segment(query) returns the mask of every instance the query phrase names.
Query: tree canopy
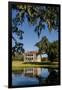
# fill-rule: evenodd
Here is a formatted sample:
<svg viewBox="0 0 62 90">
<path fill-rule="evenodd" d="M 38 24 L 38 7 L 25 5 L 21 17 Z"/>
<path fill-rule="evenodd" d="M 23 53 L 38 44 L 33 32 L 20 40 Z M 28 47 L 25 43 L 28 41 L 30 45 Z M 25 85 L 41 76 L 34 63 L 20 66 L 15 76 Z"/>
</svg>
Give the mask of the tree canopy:
<svg viewBox="0 0 62 90">
<path fill-rule="evenodd" d="M 39 36 L 41 32 L 41 30 L 45 28 L 45 22 L 48 26 L 49 31 L 51 31 L 53 29 L 58 31 L 59 27 L 59 7 L 57 6 L 41 5 L 33 5 L 29 4 L 31 5 L 25 4 L 20 4 L 18 5 L 13 5 L 13 9 L 17 9 L 19 11 L 16 17 L 16 20 L 22 24 L 24 21 L 26 17 L 28 19 L 26 20 L 30 23 L 29 24 L 35 25 L 35 30 L 34 30 L 38 35 Z"/>
<path fill-rule="evenodd" d="M 51 61 L 57 60 L 55 61 L 57 61 L 59 53 L 59 51 L 58 40 L 52 42 L 51 43 L 46 36 L 42 37 L 42 39 L 34 45 L 37 46 L 39 50 L 39 54 L 46 53 L 48 55 L 48 59 Z"/>
<path fill-rule="evenodd" d="M 18 27 L 18 23 L 19 23 L 16 19 L 16 17 L 12 18 L 12 40 L 14 41 L 15 45 L 12 46 L 12 53 L 14 56 L 16 52 L 17 54 L 17 52 L 21 54 L 23 51 L 24 53 L 23 43 L 21 43 L 21 41 L 23 38 L 23 34 L 24 32 L 20 29 Z M 16 37 L 17 35 L 17 39 Z"/>
<path fill-rule="evenodd" d="M 40 37 L 41 31 L 45 29 L 45 24 L 47 24 L 49 32 L 50 31 L 54 30 L 53 29 L 57 31 L 59 30 L 59 6 L 55 6 L 43 5 L 37 5 L 33 4 L 35 5 L 31 4 L 12 4 L 12 9 L 17 10 L 17 15 L 16 16 L 12 21 L 12 31 L 13 35 L 12 33 L 12 38 L 15 42 L 15 46 L 13 48 L 13 52 L 17 51 L 21 51 L 21 48 L 23 52 L 25 50 L 22 48 L 23 44 L 19 42 L 21 42 L 22 41 L 18 42 L 17 41 L 13 34 L 15 33 L 18 37 L 18 39 L 21 39 L 19 40 L 23 39 L 23 35 L 22 34 L 24 33 L 23 30 L 20 30 L 19 31 L 18 26 L 23 24 L 25 20 L 25 18 L 27 18 L 27 22 L 31 25 L 34 25 L 35 26 L 35 30 L 34 28 L 35 34 L 36 32 L 39 38 L 39 35 Z M 46 44 L 45 47 L 46 49 Z M 46 43 L 47 45 L 47 42 Z"/>
<path fill-rule="evenodd" d="M 51 43 L 49 45 L 48 57 L 50 61 L 55 61 L 53 60 L 58 61 L 59 57 L 59 49 L 58 40 L 57 40 L 55 41 L 54 41 Z"/>
</svg>

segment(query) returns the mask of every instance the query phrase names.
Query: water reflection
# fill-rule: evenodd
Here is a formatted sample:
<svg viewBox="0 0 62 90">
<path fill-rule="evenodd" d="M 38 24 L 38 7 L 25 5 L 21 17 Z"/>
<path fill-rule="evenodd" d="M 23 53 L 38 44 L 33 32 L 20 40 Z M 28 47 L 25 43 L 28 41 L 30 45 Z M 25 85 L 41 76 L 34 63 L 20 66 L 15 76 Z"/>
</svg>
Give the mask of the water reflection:
<svg viewBox="0 0 62 90">
<path fill-rule="evenodd" d="M 60 83 L 59 80 L 60 82 L 59 77 L 59 70 L 54 70 L 50 69 L 49 71 L 50 73 L 47 79 L 46 78 L 46 83 L 49 85 L 58 85 Z"/>
<path fill-rule="evenodd" d="M 55 69 L 39 68 L 22 68 L 19 72 L 17 71 L 18 72 L 13 72 L 12 75 L 12 85 L 15 86 L 28 86 L 31 85 L 29 86 L 34 85 L 54 85 L 59 84 L 59 71 Z"/>
<path fill-rule="evenodd" d="M 36 76 L 39 75 L 37 76 L 41 75 L 41 68 L 25 68 L 24 71 L 24 75 L 28 75 L 34 77 L 32 76 Z"/>
</svg>

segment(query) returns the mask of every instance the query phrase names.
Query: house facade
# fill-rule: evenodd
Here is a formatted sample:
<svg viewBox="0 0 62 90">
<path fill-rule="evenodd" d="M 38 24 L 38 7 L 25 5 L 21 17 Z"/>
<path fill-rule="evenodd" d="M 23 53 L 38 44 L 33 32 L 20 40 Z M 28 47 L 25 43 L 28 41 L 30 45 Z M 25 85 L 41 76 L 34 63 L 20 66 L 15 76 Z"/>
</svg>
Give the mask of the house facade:
<svg viewBox="0 0 62 90">
<path fill-rule="evenodd" d="M 27 51 L 29 52 L 25 52 L 24 55 L 24 62 L 41 62 L 41 59 L 40 54 L 38 57 L 37 54 L 39 52 L 35 51 Z"/>
</svg>

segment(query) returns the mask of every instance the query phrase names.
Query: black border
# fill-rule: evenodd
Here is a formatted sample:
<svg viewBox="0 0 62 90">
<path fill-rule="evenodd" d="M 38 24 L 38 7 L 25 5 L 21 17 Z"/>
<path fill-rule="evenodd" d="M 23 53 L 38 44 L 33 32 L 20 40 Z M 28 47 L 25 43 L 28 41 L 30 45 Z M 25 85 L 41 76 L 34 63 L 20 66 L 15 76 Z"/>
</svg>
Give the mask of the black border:
<svg viewBox="0 0 62 90">
<path fill-rule="evenodd" d="M 12 52 L 11 54 L 12 50 L 11 52 L 12 46 L 12 30 L 11 32 L 12 28 L 12 23 L 11 22 L 12 14 L 11 9 L 11 5 L 12 4 L 8 3 L 8 61 L 9 59 L 8 64 L 8 88 L 12 87 L 11 82 L 12 82 L 12 78 L 11 74 L 12 70 L 12 61 L 11 63 L 12 57 L 11 59 L 12 56 Z"/>
<path fill-rule="evenodd" d="M 48 6 L 46 5 L 53 6 L 58 6 L 59 8 L 59 12 L 61 11 L 61 5 L 59 4 L 55 4 L 41 3 L 37 3 L 33 2 L 35 3 L 25 2 L 15 2 L 9 1 L 8 4 L 8 88 L 19 88 L 24 87 L 22 88 L 27 87 L 39 87 L 39 85 L 23 86 L 12 86 L 12 52 L 11 54 L 12 46 L 12 25 L 11 21 L 12 17 L 12 10 L 11 12 L 12 6 L 11 8 L 12 5 L 21 4 L 29 4 L 33 5 L 31 4 L 36 5 L 44 5 Z M 60 59 L 61 60 L 60 55 L 61 57 L 60 48 L 60 42 L 61 40 L 60 35 L 61 37 L 60 33 L 61 27 L 60 29 L 61 23 L 60 22 L 61 18 L 60 14 L 62 13 L 59 13 L 59 34 L 58 32 L 59 44 L 59 61 Z M 61 71 L 60 73 L 61 69 L 60 71 L 61 67 L 60 69 L 61 65 L 60 66 L 61 62 L 61 61 L 59 63 L 59 79 L 60 79 L 61 79 Z M 55 85 L 41 85 L 44 86 L 57 86 Z M 61 84 L 60 80 L 59 81 L 59 85 L 58 83 L 59 86 Z"/>
</svg>

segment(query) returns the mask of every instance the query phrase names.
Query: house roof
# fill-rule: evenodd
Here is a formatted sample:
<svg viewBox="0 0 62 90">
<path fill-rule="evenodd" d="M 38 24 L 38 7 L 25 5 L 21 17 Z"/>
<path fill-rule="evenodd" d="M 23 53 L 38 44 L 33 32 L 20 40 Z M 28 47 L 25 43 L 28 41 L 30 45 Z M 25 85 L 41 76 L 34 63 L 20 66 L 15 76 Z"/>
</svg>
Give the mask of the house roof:
<svg viewBox="0 0 62 90">
<path fill-rule="evenodd" d="M 39 52 L 37 51 L 29 51 L 24 53 L 26 54 L 24 55 L 29 55 L 36 54 Z"/>
</svg>

